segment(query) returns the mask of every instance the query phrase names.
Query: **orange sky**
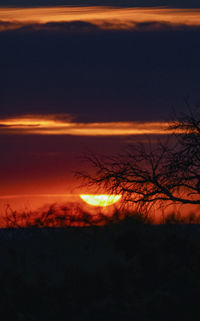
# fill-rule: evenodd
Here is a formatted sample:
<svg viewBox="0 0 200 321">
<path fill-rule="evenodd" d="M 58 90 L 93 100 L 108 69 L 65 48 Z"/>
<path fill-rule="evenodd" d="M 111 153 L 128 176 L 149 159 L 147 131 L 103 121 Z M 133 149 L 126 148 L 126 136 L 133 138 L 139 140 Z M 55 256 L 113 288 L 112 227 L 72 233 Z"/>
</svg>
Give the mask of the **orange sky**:
<svg viewBox="0 0 200 321">
<path fill-rule="evenodd" d="M 2 164 L 1 173 L 0 198 L 0 208 L 8 199 L 12 199 L 11 203 L 20 204 L 20 194 L 26 202 L 28 195 L 32 195 L 32 199 L 31 204 L 41 204 L 43 200 L 41 196 L 53 201 L 65 198 L 69 200 L 69 194 L 88 193 L 87 189 L 83 187 L 79 188 L 80 183 L 74 179 L 74 172 L 87 168 L 88 164 L 80 162 L 80 157 L 86 152 L 94 151 L 95 153 L 106 154 L 117 152 L 124 149 L 127 143 L 134 143 L 134 139 L 141 141 L 147 139 L 145 135 L 160 135 L 164 136 L 172 132 L 167 129 L 169 125 L 167 122 L 96 122 L 90 123 L 76 122 L 70 114 L 51 114 L 49 115 L 27 115 L 0 119 L 0 136 L 2 141 L 6 140 L 6 146 L 1 160 Z"/>
<path fill-rule="evenodd" d="M 29 8 L 0 8 L 0 21 L 5 21 L 15 23 L 17 22 L 23 25 L 30 23 L 66 22 L 79 21 L 84 21 L 94 23 L 104 28 L 109 28 L 112 27 L 104 23 L 110 23 L 115 28 L 127 28 L 132 27 L 134 22 L 135 23 L 156 22 L 163 23 L 179 24 L 192 26 L 193 25 L 200 26 L 200 9 L 186 9 L 154 8 L 122 8 L 100 7 L 51 7 Z M 16 24 L 13 28 L 17 28 Z"/>
<path fill-rule="evenodd" d="M 131 121 L 87 122 L 78 122 L 76 118 L 69 114 L 34 115 L 30 114 L 16 117 L 8 117 L 0 118 L 1 153 L 1 168 L 0 203 L 4 203 L 11 197 L 17 205 L 20 196 L 27 200 L 26 194 L 32 194 L 34 199 L 32 204 L 39 205 L 41 196 L 51 200 L 68 198 L 68 194 L 78 192 L 73 190 L 74 182 L 73 171 L 82 169 L 80 159 L 76 159 L 86 148 L 106 154 L 120 151 L 130 139 L 134 141 L 134 136 L 140 139 L 142 135 L 164 135 L 169 133 L 167 122 L 156 121 L 146 122 Z M 6 22 L 10 24 L 0 24 L 0 31 L 11 29 L 16 29 L 29 24 L 39 23 L 44 24 L 50 22 L 67 22 L 80 21 L 91 22 L 104 29 L 126 29 L 133 28 L 135 24 L 152 22 L 192 26 L 200 26 L 200 9 L 139 8 L 81 7 L 10 8 L 0 8 L 0 22 Z"/>
</svg>

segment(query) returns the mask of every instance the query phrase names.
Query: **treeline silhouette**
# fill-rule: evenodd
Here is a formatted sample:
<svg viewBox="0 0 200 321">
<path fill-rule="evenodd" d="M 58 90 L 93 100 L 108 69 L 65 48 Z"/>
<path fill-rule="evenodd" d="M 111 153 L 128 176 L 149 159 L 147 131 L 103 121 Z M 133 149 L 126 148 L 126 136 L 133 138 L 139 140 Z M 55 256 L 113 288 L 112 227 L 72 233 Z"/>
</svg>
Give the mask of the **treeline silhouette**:
<svg viewBox="0 0 200 321">
<path fill-rule="evenodd" d="M 35 211 L 28 210 L 20 211 L 14 210 L 7 204 L 4 214 L 1 214 L 0 219 L 0 228 L 51 228 L 82 227 L 102 226 L 116 224 L 121 224 L 129 222 L 131 224 L 200 224 L 200 215 L 194 212 L 190 212 L 186 215 L 181 214 L 181 211 L 165 213 L 165 214 L 158 213 L 158 218 L 150 212 L 133 210 L 129 210 L 121 208 L 115 208 L 108 214 L 104 214 L 100 207 L 93 213 L 86 210 L 78 204 L 69 203 L 69 204 L 62 205 L 55 203 Z"/>
<path fill-rule="evenodd" d="M 0 274 L 0 315 L 2 321 L 95 321 L 123 321 L 152 321 L 156 320 L 169 321 L 173 320 L 182 321 L 199 321 L 199 306 L 200 284 L 199 272 L 200 266 L 200 224 L 170 224 L 157 225 L 145 224 L 127 216 L 126 219 L 114 224 L 99 226 L 56 228 L 14 228 L 0 229 L 0 251 L 1 255 Z"/>
</svg>

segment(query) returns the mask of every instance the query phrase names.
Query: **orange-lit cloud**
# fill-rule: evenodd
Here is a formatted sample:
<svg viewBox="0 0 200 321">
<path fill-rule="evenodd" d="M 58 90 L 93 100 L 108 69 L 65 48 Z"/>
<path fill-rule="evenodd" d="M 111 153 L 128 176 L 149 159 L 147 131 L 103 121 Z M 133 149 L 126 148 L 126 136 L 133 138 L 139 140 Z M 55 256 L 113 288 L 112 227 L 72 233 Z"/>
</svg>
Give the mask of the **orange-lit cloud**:
<svg viewBox="0 0 200 321">
<path fill-rule="evenodd" d="M 44 24 L 54 22 L 66 22 L 81 21 L 93 23 L 104 29 L 123 28 L 127 29 L 132 28 L 134 24 L 147 23 L 149 22 L 164 23 L 175 25 L 200 26 L 200 9 L 189 9 L 155 8 L 124 8 L 102 7 L 51 7 L 29 8 L 0 8 L 0 21 L 4 23 L 0 29 L 1 30 L 5 30 L 7 25 L 7 29 L 16 29 L 29 24 Z"/>
<path fill-rule="evenodd" d="M 62 119 L 60 115 L 52 115 L 46 116 L 38 115 L 27 115 L 27 116 L 3 119 L 0 119 L 0 134 L 21 134 L 26 135 L 30 134 L 45 135 L 62 135 L 85 136 L 124 136 L 133 135 L 156 134 L 161 135 L 170 134 L 172 131 L 168 129 L 170 123 L 164 122 L 105 122 L 81 123 L 72 121 L 69 115 L 62 115 Z"/>
</svg>

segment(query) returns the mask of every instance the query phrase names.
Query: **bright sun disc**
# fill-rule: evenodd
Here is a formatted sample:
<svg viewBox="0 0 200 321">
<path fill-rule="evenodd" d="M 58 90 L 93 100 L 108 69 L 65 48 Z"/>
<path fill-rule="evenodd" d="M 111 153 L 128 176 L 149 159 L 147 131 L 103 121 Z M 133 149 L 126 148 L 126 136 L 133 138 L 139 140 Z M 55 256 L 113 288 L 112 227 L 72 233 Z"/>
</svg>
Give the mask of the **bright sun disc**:
<svg viewBox="0 0 200 321">
<path fill-rule="evenodd" d="M 88 194 L 90 195 L 82 195 L 84 194 L 80 195 L 80 198 L 88 204 L 93 206 L 97 206 L 104 207 L 112 205 L 119 201 L 121 199 L 121 195 L 94 195 Z"/>
</svg>

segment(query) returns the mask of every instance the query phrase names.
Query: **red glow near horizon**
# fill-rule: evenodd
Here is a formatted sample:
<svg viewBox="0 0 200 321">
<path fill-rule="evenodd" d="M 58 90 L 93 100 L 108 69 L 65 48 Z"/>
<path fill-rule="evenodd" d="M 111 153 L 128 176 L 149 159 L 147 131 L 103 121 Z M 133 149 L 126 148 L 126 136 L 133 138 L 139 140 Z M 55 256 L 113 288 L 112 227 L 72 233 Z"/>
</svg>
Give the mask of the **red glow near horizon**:
<svg viewBox="0 0 200 321">
<path fill-rule="evenodd" d="M 126 218 L 127 214 L 137 218 L 137 207 L 133 204 L 126 205 L 125 207 L 117 206 L 118 203 L 105 207 L 97 206 L 92 206 L 85 203 L 80 203 L 79 195 L 69 195 L 20 195 L 14 195 L 8 199 L 5 197 L 0 199 L 6 203 L 0 203 L 0 228 L 9 227 L 28 227 L 32 226 L 45 227 L 45 226 L 52 227 L 78 226 L 82 227 L 87 226 L 102 226 L 111 223 L 117 222 Z M 156 208 L 156 207 L 149 212 L 148 220 L 153 224 L 162 224 L 165 217 L 166 217 L 172 213 L 181 221 L 182 220 L 189 221 L 190 213 L 194 213 L 194 223 L 200 222 L 199 211 L 199 207 L 190 206 L 172 205 L 166 208 L 164 216 L 162 209 Z"/>
</svg>

